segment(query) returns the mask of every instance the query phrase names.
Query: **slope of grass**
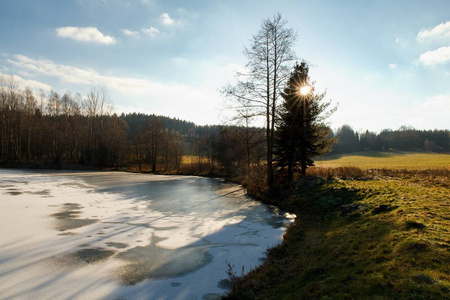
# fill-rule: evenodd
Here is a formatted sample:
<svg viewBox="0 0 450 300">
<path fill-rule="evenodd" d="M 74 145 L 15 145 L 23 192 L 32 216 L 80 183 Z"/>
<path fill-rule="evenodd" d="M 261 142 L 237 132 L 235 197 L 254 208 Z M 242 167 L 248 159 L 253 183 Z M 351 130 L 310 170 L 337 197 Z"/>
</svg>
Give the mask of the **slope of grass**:
<svg viewBox="0 0 450 300">
<path fill-rule="evenodd" d="M 450 154 L 444 154 L 420 152 L 408 152 L 392 151 L 388 152 L 368 151 L 339 155 L 331 155 L 319 158 L 315 160 L 317 166 L 324 167 L 357 167 L 363 169 L 381 169 L 381 168 L 414 170 L 421 169 L 438 169 L 445 168 L 450 169 Z"/>
<path fill-rule="evenodd" d="M 229 299 L 436 299 L 450 299 L 450 193 L 448 176 L 422 177 L 418 174 L 407 177 L 396 177 L 392 176 L 362 180 L 346 180 L 322 181 L 315 179 L 304 181 L 297 186 L 284 206 L 298 215 L 295 225 L 288 230 L 283 244 L 270 250 L 265 264 L 237 281 L 235 288 Z"/>
</svg>

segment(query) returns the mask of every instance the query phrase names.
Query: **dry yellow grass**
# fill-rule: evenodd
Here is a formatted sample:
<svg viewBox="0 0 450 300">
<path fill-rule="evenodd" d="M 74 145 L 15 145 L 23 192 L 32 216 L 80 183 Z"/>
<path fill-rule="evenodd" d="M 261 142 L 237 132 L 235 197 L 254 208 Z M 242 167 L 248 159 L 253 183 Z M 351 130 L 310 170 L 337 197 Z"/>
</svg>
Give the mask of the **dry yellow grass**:
<svg viewBox="0 0 450 300">
<path fill-rule="evenodd" d="M 443 154 L 419 152 L 402 152 L 398 151 L 386 152 L 367 151 L 365 152 L 359 152 L 341 155 L 331 155 L 315 159 L 316 165 L 320 167 L 329 167 L 333 168 L 338 167 L 355 167 L 363 169 L 402 169 L 413 170 L 436 169 L 450 169 L 450 154 Z"/>
<path fill-rule="evenodd" d="M 182 157 L 182 159 L 181 163 L 184 164 L 192 164 L 199 163 L 199 157 L 197 156 L 190 155 L 186 155 Z M 209 163 L 209 159 L 206 157 L 200 157 L 200 163 Z"/>
</svg>

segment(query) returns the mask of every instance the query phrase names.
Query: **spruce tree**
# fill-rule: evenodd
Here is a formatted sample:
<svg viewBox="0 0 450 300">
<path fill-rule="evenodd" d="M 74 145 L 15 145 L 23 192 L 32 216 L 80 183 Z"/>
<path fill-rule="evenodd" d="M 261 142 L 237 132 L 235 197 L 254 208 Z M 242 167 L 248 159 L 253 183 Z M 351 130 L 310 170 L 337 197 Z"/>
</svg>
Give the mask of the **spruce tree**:
<svg viewBox="0 0 450 300">
<path fill-rule="evenodd" d="M 292 181 L 294 171 L 300 170 L 302 175 L 305 176 L 307 167 L 314 165 L 313 158 L 323 154 L 331 150 L 333 140 L 329 138 L 331 130 L 325 123 L 326 118 L 330 116 L 336 109 L 327 110 L 332 101 L 324 102 L 325 93 L 319 94 L 314 94 L 314 82 L 311 82 L 309 76 L 309 66 L 304 60 L 300 64 L 296 63 L 288 81 L 287 85 L 282 94 L 283 99 L 277 131 L 275 152 L 276 156 L 276 164 L 278 172 L 283 173 L 287 172 L 287 180 Z"/>
</svg>

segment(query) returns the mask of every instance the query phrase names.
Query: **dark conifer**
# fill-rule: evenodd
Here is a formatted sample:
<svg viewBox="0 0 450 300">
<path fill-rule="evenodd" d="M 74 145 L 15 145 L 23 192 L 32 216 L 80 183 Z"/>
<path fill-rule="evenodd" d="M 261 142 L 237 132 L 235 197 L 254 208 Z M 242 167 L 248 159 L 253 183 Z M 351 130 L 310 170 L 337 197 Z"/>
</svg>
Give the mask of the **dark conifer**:
<svg viewBox="0 0 450 300">
<path fill-rule="evenodd" d="M 326 93 L 318 94 L 314 94 L 314 82 L 311 82 L 309 76 L 309 66 L 304 60 L 300 64 L 296 64 L 282 96 L 284 100 L 282 104 L 278 126 L 276 142 L 276 157 L 277 167 L 279 172 L 287 172 L 287 180 L 292 180 L 294 171 L 300 169 L 302 176 L 306 175 L 306 169 L 310 166 L 314 165 L 313 158 L 328 152 L 331 148 L 333 140 L 329 138 L 331 130 L 326 124 L 325 120 L 336 108 L 326 111 L 332 102 L 323 102 Z"/>
</svg>

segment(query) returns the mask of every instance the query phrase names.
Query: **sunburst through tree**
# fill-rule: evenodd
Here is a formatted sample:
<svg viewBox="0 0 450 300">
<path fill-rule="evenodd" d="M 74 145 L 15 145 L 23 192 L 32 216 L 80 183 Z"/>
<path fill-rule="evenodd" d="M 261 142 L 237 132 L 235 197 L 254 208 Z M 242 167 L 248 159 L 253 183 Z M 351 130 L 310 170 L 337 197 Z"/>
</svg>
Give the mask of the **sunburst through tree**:
<svg viewBox="0 0 450 300">
<path fill-rule="evenodd" d="M 314 165 L 312 158 L 324 154 L 330 150 L 334 140 L 329 138 L 331 130 L 324 121 L 337 109 L 335 108 L 328 109 L 332 101 L 324 102 L 325 93 L 319 94 L 315 94 L 314 82 L 311 82 L 309 76 L 309 66 L 304 60 L 300 64 L 296 64 L 282 95 L 284 101 L 282 104 L 276 139 L 276 149 L 275 149 L 277 168 L 280 173 L 286 173 L 287 179 L 292 180 L 294 171 L 300 169 L 302 176 L 306 175 L 306 169 L 310 166 Z"/>
</svg>

